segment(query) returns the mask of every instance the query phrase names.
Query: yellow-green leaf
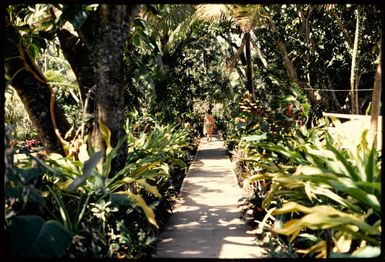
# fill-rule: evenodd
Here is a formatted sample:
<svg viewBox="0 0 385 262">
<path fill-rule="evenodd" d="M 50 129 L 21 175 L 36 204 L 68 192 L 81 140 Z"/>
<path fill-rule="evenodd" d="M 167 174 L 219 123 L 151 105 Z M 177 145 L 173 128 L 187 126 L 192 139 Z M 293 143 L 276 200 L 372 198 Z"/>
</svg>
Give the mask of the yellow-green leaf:
<svg viewBox="0 0 385 262">
<path fill-rule="evenodd" d="M 136 182 L 143 186 L 146 190 L 155 196 L 159 198 L 163 198 L 162 197 L 158 190 L 156 186 L 153 186 L 149 184 L 144 180 L 146 179 L 139 179 L 141 180 L 137 180 Z"/>
<path fill-rule="evenodd" d="M 107 147 L 106 150 L 106 155 L 107 155 L 111 152 L 112 148 L 110 141 L 111 137 L 111 132 L 107 126 L 101 121 L 99 121 L 99 124 L 100 130 L 105 141 Z"/>
<path fill-rule="evenodd" d="M 116 192 L 116 194 L 124 194 L 128 195 L 129 199 L 133 202 L 133 204 L 141 208 L 144 212 L 148 221 L 152 224 L 157 228 L 159 229 L 159 227 L 157 223 L 155 218 L 155 214 L 153 210 L 147 205 L 145 201 L 141 196 L 128 191 L 118 191 L 120 192 Z"/>
</svg>

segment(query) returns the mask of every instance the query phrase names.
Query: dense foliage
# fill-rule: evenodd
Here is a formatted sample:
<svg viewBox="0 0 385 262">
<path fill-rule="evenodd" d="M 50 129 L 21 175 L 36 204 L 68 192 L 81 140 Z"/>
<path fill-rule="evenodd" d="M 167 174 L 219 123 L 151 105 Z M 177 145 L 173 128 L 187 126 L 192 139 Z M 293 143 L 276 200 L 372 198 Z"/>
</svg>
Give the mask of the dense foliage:
<svg viewBox="0 0 385 262">
<path fill-rule="evenodd" d="M 128 122 L 126 126 L 128 135 L 122 138 L 120 144 L 128 140 L 130 150 L 124 168 L 115 173 L 111 173 L 111 162 L 118 152 L 118 147 L 108 147 L 105 160 L 101 160 L 103 155 L 100 151 L 96 151 L 86 143 L 81 144 L 79 152 L 65 157 L 56 153 L 52 153 L 46 156 L 23 152 L 22 148 L 12 147 L 6 149 L 5 199 L 6 203 L 6 222 L 10 246 L 12 254 L 20 254 L 21 249 L 23 256 L 35 256 L 50 257 L 55 256 L 82 257 L 119 257 L 138 258 L 149 255 L 154 245 L 159 227 L 163 225 L 172 208 L 173 198 L 177 192 L 175 188 L 179 186 L 191 157 L 191 143 L 188 131 L 168 125 L 162 126 L 157 123 L 152 125 L 147 122 L 145 127 L 139 127 Z M 109 144 L 110 131 L 104 127 L 106 143 Z M 53 242 L 48 238 L 52 237 L 58 240 Z"/>
<path fill-rule="evenodd" d="M 273 227 L 275 233 L 290 236 L 290 241 L 276 237 L 276 243 L 298 249 L 289 256 L 300 255 L 326 257 L 370 254 L 377 255 L 380 242 L 380 153 L 367 140 L 365 131 L 357 145 L 347 148 L 330 135 L 321 119 L 323 112 L 368 114 L 371 109 L 378 108 L 378 93 L 372 91 L 381 74 L 374 76 L 381 57 L 381 12 L 377 5 L 318 5 L 302 4 L 244 5 L 234 4 L 220 5 L 154 4 L 150 5 L 64 4 L 16 4 L 6 6 L 5 29 L 5 75 L 6 79 L 5 124 L 5 225 L 9 252 L 15 255 L 51 257 L 93 257 L 138 258 L 148 257 L 154 251 L 157 235 L 164 225 L 194 152 L 197 139 L 201 134 L 203 113 L 211 107 L 217 121 L 218 132 L 224 137 L 232 158 L 239 161 L 239 183 L 251 187 L 251 194 L 245 205 L 259 222 L 259 230 L 265 232 Z M 310 221 L 321 209 L 328 214 L 323 220 Z"/>
</svg>

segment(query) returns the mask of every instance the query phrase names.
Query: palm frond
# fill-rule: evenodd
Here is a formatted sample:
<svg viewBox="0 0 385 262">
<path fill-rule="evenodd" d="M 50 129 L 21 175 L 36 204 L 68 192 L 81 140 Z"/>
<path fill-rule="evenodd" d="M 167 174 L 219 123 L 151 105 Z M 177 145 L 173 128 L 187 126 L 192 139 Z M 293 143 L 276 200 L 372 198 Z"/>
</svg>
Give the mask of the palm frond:
<svg viewBox="0 0 385 262">
<path fill-rule="evenodd" d="M 198 5 L 196 13 L 197 18 L 204 21 L 208 22 L 219 21 L 230 16 L 230 9 L 229 5 L 221 4 L 200 4 L 202 5 Z"/>
<path fill-rule="evenodd" d="M 244 37 L 240 46 L 234 54 L 227 62 L 226 67 L 231 71 L 233 70 L 235 66 L 238 59 L 243 52 L 246 41 L 246 38 Z"/>
<path fill-rule="evenodd" d="M 157 20 L 155 25 L 154 32 L 158 33 L 159 31 L 170 30 L 172 31 L 176 29 L 181 23 L 185 22 L 185 20 L 192 16 L 196 9 L 197 8 L 193 5 L 188 5 L 182 4 L 184 5 L 176 5 L 174 9 L 171 8 L 171 9 L 168 13 L 161 17 L 161 19 Z"/>
</svg>

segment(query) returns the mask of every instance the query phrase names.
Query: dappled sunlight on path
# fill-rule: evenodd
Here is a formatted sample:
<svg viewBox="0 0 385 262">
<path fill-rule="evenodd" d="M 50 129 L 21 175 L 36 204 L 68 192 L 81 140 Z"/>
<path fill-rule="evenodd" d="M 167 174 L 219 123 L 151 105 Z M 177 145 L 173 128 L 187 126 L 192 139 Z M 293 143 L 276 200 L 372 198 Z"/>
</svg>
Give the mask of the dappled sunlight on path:
<svg viewBox="0 0 385 262">
<path fill-rule="evenodd" d="M 155 257 L 160 258 L 258 258 L 263 257 L 263 249 L 256 246 L 255 237 L 248 226 L 241 220 L 237 201 L 242 197 L 242 189 L 238 186 L 235 175 L 232 170 L 232 164 L 226 155 L 222 140 L 214 136 L 212 143 L 202 139 L 195 159 L 182 185 L 180 197 L 177 201 L 173 214 L 170 218 L 165 230 L 161 235 L 161 240 L 157 246 L 157 252 Z"/>
</svg>

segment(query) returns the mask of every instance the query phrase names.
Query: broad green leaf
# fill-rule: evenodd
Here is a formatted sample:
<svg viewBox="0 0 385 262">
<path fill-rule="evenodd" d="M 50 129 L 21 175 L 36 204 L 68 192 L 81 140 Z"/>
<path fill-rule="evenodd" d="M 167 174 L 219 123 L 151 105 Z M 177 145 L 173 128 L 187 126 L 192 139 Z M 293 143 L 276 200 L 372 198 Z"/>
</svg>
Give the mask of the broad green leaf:
<svg viewBox="0 0 385 262">
<path fill-rule="evenodd" d="M 375 147 L 372 147 L 366 163 L 365 174 L 366 172 L 366 181 L 369 182 L 374 182 L 375 180 L 377 166 L 376 155 L 377 152 Z"/>
<path fill-rule="evenodd" d="M 375 195 L 371 194 L 369 194 L 363 190 L 362 190 L 358 188 L 348 188 L 343 191 L 349 194 L 349 195 L 353 197 L 360 202 L 365 206 L 371 208 L 379 215 L 380 215 L 381 211 L 381 205 L 379 201 Z"/>
<path fill-rule="evenodd" d="M 31 257 L 48 257 L 55 258 L 62 257 L 65 253 L 72 241 L 72 233 L 65 229 L 63 225 L 58 222 L 53 220 L 45 221 L 39 216 L 17 216 L 11 219 L 9 230 L 9 237 L 10 245 L 14 254 L 18 256 Z"/>
<path fill-rule="evenodd" d="M 350 162 L 347 160 L 345 156 L 341 154 L 338 150 L 331 145 L 329 146 L 330 150 L 335 153 L 337 159 L 342 163 L 345 170 L 345 174 L 352 178 L 355 181 L 362 181 L 362 179 L 359 174 L 358 175 L 356 171 Z"/>
<path fill-rule="evenodd" d="M 55 173 L 59 171 L 64 175 L 68 175 L 72 177 L 79 172 L 79 170 L 74 164 L 74 162 L 66 158 L 59 154 L 55 153 L 52 153 L 47 156 L 48 162 L 54 163 L 55 167 L 53 169 L 52 166 L 49 170 Z M 45 166 L 47 169 L 46 165 Z"/>
<path fill-rule="evenodd" d="M 373 192 L 373 194 L 374 194 L 376 190 L 378 194 L 381 194 L 381 183 L 377 182 L 357 182 L 355 183 L 360 189 L 364 190 L 369 193 L 369 192 Z"/>
<path fill-rule="evenodd" d="M 60 193 L 55 192 L 50 186 L 46 185 L 47 188 L 51 194 L 54 198 L 58 206 L 61 217 L 64 224 L 68 229 L 73 229 L 73 225 L 67 209 L 66 206 L 63 201 L 62 198 L 63 195 Z"/>
<path fill-rule="evenodd" d="M 242 137 L 242 141 L 243 140 L 247 142 L 258 141 L 265 140 L 267 139 L 267 135 L 268 134 L 264 133 L 261 135 L 253 135 Z"/>
<path fill-rule="evenodd" d="M 186 168 L 186 164 L 183 160 L 179 159 L 174 159 L 172 163 L 173 163 L 173 165 L 179 166 L 181 168 Z"/>
</svg>

